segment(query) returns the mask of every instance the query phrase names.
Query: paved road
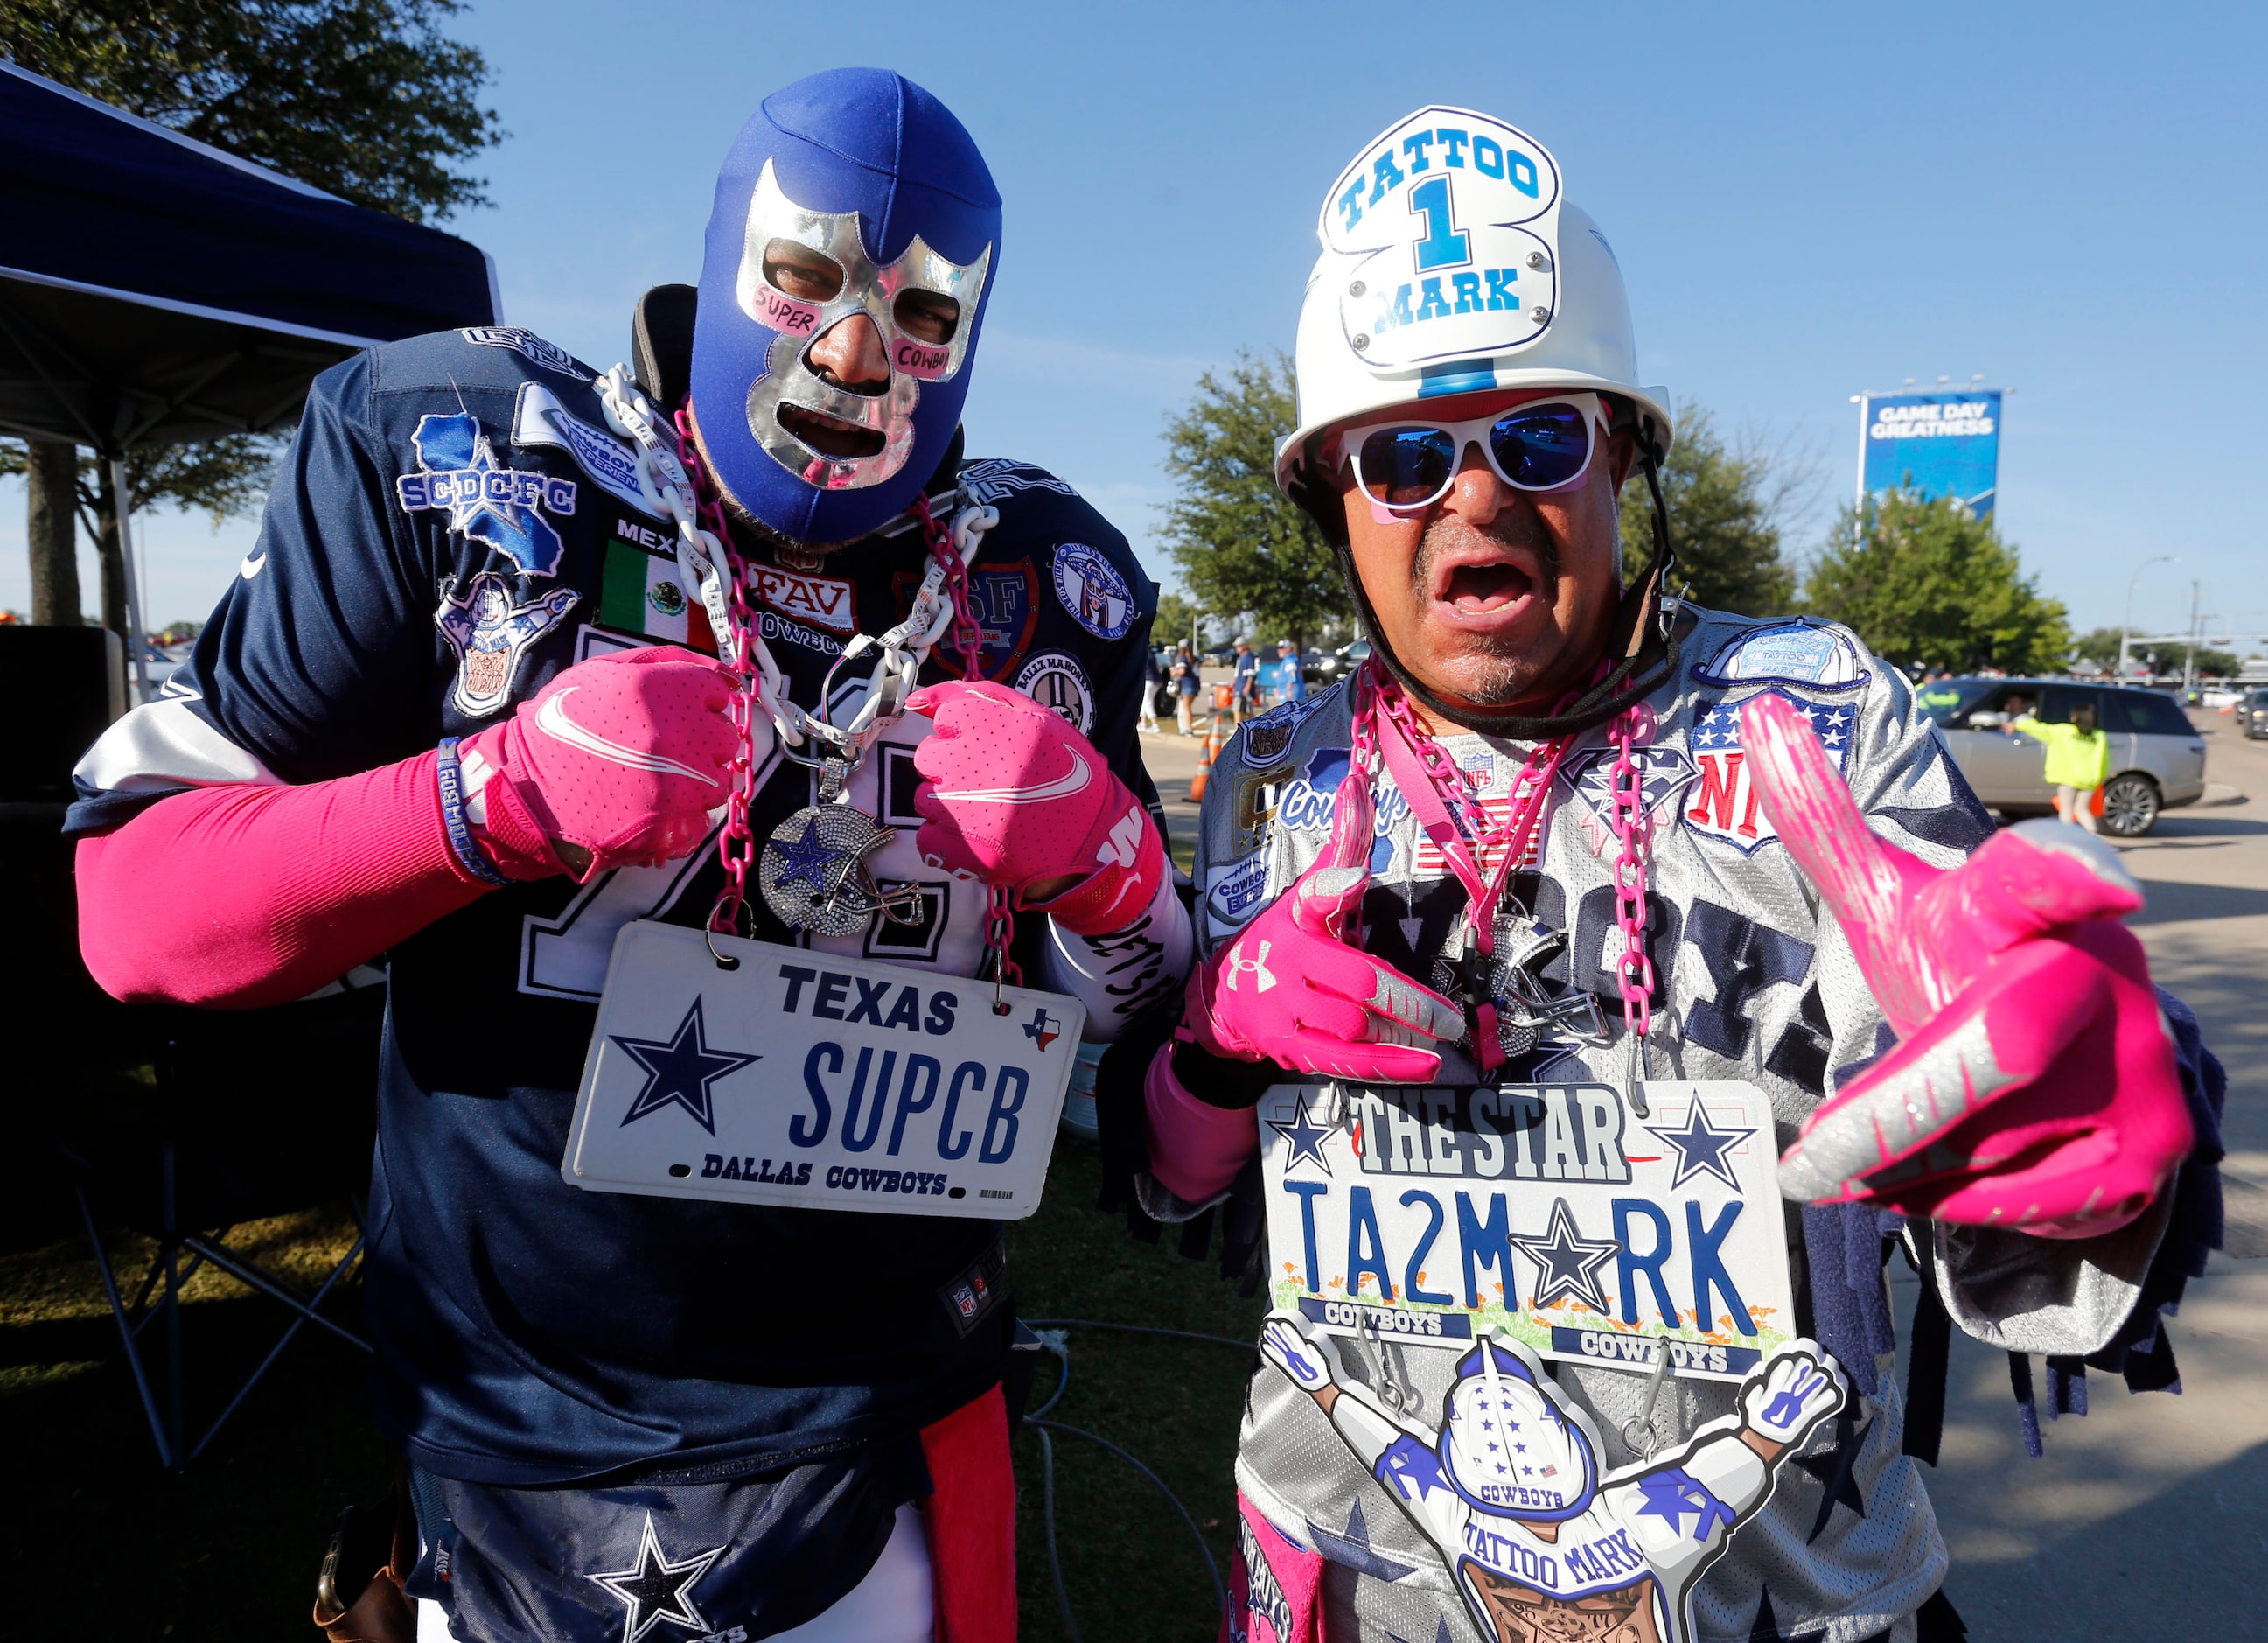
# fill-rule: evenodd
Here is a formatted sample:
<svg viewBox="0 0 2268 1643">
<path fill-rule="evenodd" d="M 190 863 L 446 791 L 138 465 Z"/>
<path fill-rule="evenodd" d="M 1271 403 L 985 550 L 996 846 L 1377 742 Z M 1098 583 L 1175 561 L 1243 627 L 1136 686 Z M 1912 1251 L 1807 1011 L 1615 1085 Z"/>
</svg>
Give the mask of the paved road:
<svg viewBox="0 0 2268 1643">
<path fill-rule="evenodd" d="M 1929 1481 L 1954 1562 L 1946 1588 L 1970 1624 L 1973 1643 L 2093 1643 L 2104 1637 L 2176 1640 L 2268 1637 L 2268 1259 L 2217 1256 L 2171 1327 L 2184 1394 L 2129 1396 L 2115 1377 L 2091 1376 L 2092 1413 L 2049 1426 L 2044 1460 L 2023 1456 L 2004 1356 L 1955 1333 L 1942 1462 Z M 2268 742 L 2245 742 L 2226 718 L 2203 713 L 2213 797 L 2255 796 L 2168 814 L 2151 837 L 2117 847 L 2149 893 L 2149 908 L 2134 921 L 2160 980 L 2191 1005 L 2230 1074 L 2226 1129 L 2231 1256 L 2268 1256 Z M 1185 800 L 1199 745 L 1169 734 L 1143 739 L 1177 845 L 1194 838 L 1197 808 Z M 1901 1260 L 1892 1261 L 1893 1290 L 1903 1319 L 1910 1317 L 1916 1289 Z"/>
<path fill-rule="evenodd" d="M 2016 1431 L 2005 1357 L 1956 1334 L 1944 1453 L 1930 1486 L 1955 1562 L 1946 1587 L 1979 1643 L 2088 1643 L 2102 1638 L 2215 1639 L 2268 1637 L 2261 1595 L 2268 1588 L 2268 1260 L 2217 1257 L 2170 1327 L 2184 1394 L 2129 1396 L 2115 1377 L 2090 1376 L 2091 1414 L 2049 1426 L 2044 1460 L 2026 1459 Z M 2208 776 L 2217 786 L 2256 798 L 2168 814 L 2151 837 L 2117 847 L 2150 895 L 2148 910 L 2134 920 L 2159 980 L 2193 1006 L 2230 1076 L 2226 1127 L 2231 1253 L 2268 1256 L 2268 1017 L 2261 977 L 2268 969 L 2268 742 L 2245 742 L 2225 718 L 2194 715 L 2208 736 Z M 1891 1266 L 1902 1315 L 1910 1315 L 1916 1289 L 1900 1261 Z"/>
</svg>

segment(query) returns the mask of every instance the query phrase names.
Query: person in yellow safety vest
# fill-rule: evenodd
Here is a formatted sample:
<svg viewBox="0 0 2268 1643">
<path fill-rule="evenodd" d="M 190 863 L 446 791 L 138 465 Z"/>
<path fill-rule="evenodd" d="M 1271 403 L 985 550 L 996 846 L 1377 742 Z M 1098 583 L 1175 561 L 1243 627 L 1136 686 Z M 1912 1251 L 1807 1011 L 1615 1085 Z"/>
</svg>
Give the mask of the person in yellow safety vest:
<svg viewBox="0 0 2268 1643">
<path fill-rule="evenodd" d="M 2046 744 L 2045 779 L 2056 786 L 2055 802 L 2059 816 L 2094 833 L 2099 830 L 2093 802 L 2107 777 L 2109 759 L 2108 736 L 2097 726 L 2095 710 L 2089 704 L 2074 706 L 2070 723 L 2045 723 L 2025 712 L 2005 723 L 2007 733 L 2022 732 Z"/>
</svg>

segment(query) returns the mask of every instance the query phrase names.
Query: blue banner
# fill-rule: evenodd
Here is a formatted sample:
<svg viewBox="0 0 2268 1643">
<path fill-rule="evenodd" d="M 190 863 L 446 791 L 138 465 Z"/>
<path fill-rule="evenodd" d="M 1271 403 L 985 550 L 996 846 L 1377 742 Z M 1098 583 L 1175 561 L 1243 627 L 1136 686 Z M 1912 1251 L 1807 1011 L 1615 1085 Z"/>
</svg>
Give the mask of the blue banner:
<svg viewBox="0 0 2268 1643">
<path fill-rule="evenodd" d="M 1928 497 L 1957 497 L 1979 518 L 1991 514 L 1995 502 L 2001 394 L 1998 391 L 1977 390 L 1871 396 L 1864 400 L 1862 489 L 1870 497 L 1895 489 L 1911 489 Z"/>
</svg>

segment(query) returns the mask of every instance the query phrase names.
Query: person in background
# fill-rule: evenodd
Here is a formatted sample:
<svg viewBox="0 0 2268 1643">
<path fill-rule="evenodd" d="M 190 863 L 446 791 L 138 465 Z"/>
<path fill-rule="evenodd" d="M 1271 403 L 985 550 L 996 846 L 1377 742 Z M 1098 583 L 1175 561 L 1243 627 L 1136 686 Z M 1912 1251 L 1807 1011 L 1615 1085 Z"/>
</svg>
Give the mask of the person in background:
<svg viewBox="0 0 2268 1643">
<path fill-rule="evenodd" d="M 1259 657 L 1252 650 L 1248 636 L 1240 635 L 1234 639 L 1233 686 L 1233 696 L 1235 722 L 1240 725 L 1248 713 L 1256 715 L 1261 710 L 1260 676 L 1261 664 Z"/>
<path fill-rule="evenodd" d="M 1278 695 L 1279 702 L 1289 703 L 1304 700 L 1306 692 L 1300 659 L 1292 640 L 1288 637 L 1278 641 Z"/>
<path fill-rule="evenodd" d="M 1184 645 L 1178 649 L 1172 668 L 1178 729 L 1181 735 L 1186 737 L 1194 734 L 1194 714 L 1200 685 L 1197 665 L 1188 646 Z"/>
<path fill-rule="evenodd" d="M 1157 696 L 1166 680 L 1155 648 L 1145 648 L 1143 683 L 1137 727 L 1139 733 L 1158 733 L 1160 729 L 1157 716 Z"/>
<path fill-rule="evenodd" d="M 2108 735 L 2098 727 L 2095 706 L 2084 704 L 2073 707 L 2070 723 L 2043 723 L 2026 711 L 2014 713 L 2003 727 L 2008 734 L 2021 732 L 2046 744 L 2045 779 L 2056 787 L 2055 803 L 2059 817 L 2092 833 L 2099 830 L 2094 802 L 2107 777 L 2109 758 Z"/>
</svg>

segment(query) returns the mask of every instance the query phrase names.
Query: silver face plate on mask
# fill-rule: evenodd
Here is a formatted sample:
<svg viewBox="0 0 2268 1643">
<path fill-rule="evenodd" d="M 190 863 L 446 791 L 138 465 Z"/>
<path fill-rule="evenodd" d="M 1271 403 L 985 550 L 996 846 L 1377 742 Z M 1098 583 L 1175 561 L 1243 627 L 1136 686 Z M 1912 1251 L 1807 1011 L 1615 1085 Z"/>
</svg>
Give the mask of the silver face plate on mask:
<svg viewBox="0 0 2268 1643">
<path fill-rule="evenodd" d="M 958 373 L 967 352 L 992 251 L 989 244 L 971 264 L 957 265 L 930 249 L 918 235 L 887 266 L 873 263 L 862 240 L 857 212 L 824 212 L 800 207 L 782 191 L 769 160 L 751 195 L 736 286 L 738 305 L 748 318 L 781 334 L 767 351 L 765 373 L 751 385 L 745 407 L 750 432 L 758 444 L 804 482 L 822 490 L 858 490 L 885 482 L 903 468 L 915 440 L 913 420 L 922 383 L 947 381 Z M 861 313 L 876 325 L 891 366 L 890 383 L 878 394 L 858 394 L 826 381 L 807 363 L 808 348 L 838 323 Z M 764 273 L 767 250 L 778 239 L 793 242 L 828 258 L 843 272 L 843 284 L 832 298 L 816 303 L 780 291 Z M 880 435 L 882 447 L 872 455 L 842 456 L 819 452 L 788 431 L 778 417 L 784 406 L 816 413 Z M 940 343 L 913 335 L 897 322 L 896 299 L 906 291 L 926 291 L 959 305 L 954 335 Z"/>
</svg>

